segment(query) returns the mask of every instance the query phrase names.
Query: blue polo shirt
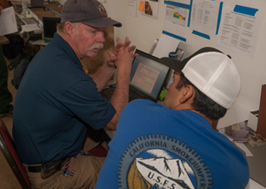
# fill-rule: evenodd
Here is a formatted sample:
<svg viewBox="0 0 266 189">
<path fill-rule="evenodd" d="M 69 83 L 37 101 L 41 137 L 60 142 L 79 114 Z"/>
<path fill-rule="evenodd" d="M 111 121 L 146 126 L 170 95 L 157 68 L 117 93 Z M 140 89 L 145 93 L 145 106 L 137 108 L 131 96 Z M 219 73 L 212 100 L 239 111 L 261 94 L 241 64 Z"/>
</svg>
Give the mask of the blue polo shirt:
<svg viewBox="0 0 266 189">
<path fill-rule="evenodd" d="M 76 155 L 82 147 L 86 135 L 87 127 L 89 125 L 95 129 L 101 129 L 111 120 L 115 113 L 114 107 L 100 95 L 93 79 L 84 72 L 82 65 L 75 53 L 65 40 L 55 33 L 54 39 L 36 55 L 29 65 L 23 77 L 16 95 L 14 110 L 13 137 L 18 154 L 24 164 L 35 164 L 58 160 L 64 157 Z"/>
</svg>

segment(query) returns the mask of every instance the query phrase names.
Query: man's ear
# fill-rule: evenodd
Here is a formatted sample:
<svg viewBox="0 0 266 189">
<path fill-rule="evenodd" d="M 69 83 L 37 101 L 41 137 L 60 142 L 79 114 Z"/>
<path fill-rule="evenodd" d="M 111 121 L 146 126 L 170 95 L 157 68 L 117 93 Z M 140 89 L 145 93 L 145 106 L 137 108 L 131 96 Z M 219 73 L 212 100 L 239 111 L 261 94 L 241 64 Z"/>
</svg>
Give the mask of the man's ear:
<svg viewBox="0 0 266 189">
<path fill-rule="evenodd" d="M 195 90 L 193 86 L 191 85 L 187 85 L 185 88 L 184 86 L 181 94 L 182 95 L 180 99 L 179 98 L 179 103 L 181 104 L 187 102 L 189 100 L 193 100 L 195 94 Z"/>
<path fill-rule="evenodd" d="M 67 22 L 66 21 L 64 25 L 66 33 L 69 35 L 71 35 L 74 31 L 75 28 L 73 27 L 75 27 L 74 24 L 68 21 Z"/>
</svg>

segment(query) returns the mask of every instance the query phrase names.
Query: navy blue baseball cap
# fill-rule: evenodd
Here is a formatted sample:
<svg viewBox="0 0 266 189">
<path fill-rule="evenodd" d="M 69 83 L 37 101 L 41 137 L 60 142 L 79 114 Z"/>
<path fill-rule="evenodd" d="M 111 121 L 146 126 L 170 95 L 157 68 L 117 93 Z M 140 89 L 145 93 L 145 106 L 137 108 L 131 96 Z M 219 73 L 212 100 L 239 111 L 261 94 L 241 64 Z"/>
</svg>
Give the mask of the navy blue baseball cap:
<svg viewBox="0 0 266 189">
<path fill-rule="evenodd" d="M 121 26 L 123 25 L 121 23 L 112 19 L 108 17 L 106 10 L 102 4 L 96 0 L 67 0 L 64 4 L 62 9 L 61 16 L 61 23 L 64 23 L 68 21 L 73 22 L 79 22 L 95 28 L 106 28 L 110 26 L 122 27 Z"/>
</svg>

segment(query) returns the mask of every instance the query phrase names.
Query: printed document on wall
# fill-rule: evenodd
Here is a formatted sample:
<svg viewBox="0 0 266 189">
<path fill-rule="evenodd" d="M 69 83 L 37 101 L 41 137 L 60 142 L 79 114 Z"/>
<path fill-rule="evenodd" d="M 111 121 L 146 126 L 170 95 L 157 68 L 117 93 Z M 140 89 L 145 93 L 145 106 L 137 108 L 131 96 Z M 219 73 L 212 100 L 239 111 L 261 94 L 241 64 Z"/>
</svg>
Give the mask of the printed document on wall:
<svg viewBox="0 0 266 189">
<path fill-rule="evenodd" d="M 178 3 L 190 5 L 191 1 L 192 0 L 165 0 L 165 3 L 169 2 Z"/>
<path fill-rule="evenodd" d="M 184 8 L 167 5 L 166 8 L 165 18 L 164 25 L 164 30 L 170 33 L 183 38 L 186 38 L 186 33 L 188 18 L 189 10 Z"/>
<path fill-rule="evenodd" d="M 135 17 L 137 16 L 137 2 L 139 1 L 135 0 L 127 0 L 127 14 L 132 16 Z"/>
<path fill-rule="evenodd" d="M 148 17 L 155 18 L 153 19 L 158 19 L 159 11 L 158 13 L 159 7 L 158 0 L 146 0 L 144 5 L 144 9 L 141 14 Z"/>
<path fill-rule="evenodd" d="M 218 17 L 220 13 L 220 7 L 221 1 L 200 0 L 199 0 L 194 0 L 193 2 L 192 9 L 190 25 L 190 28 L 193 30 L 203 34 L 210 37 L 216 35 L 218 21 Z"/>
<path fill-rule="evenodd" d="M 217 45 L 223 46 L 236 52 L 249 56 L 254 57 L 256 52 L 256 50 L 263 24 L 264 19 L 263 15 L 259 17 L 257 14 L 258 9 L 252 9 L 254 8 L 249 9 L 246 7 L 242 7 L 245 11 L 241 11 L 241 6 L 240 8 L 233 10 L 229 8 L 224 8 L 223 13 L 220 30 L 218 36 Z M 240 10 L 240 11 L 236 12 L 236 10 Z M 246 10 L 251 10 L 247 12 Z"/>
</svg>

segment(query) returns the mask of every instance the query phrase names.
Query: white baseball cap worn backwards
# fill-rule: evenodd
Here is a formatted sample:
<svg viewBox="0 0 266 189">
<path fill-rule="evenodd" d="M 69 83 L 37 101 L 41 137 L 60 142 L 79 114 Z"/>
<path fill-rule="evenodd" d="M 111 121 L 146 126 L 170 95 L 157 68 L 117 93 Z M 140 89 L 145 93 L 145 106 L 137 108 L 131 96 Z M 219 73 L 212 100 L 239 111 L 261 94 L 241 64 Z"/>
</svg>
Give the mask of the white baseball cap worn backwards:
<svg viewBox="0 0 266 189">
<path fill-rule="evenodd" d="M 174 59 L 166 58 L 162 58 L 161 62 L 166 65 L 178 72 L 184 74 L 186 78 L 202 92 L 207 96 L 220 105 L 228 110 L 230 108 L 236 99 L 240 91 L 240 77 L 236 68 L 231 59 L 220 51 L 214 48 L 210 47 L 205 47 L 196 52 L 189 57 L 181 61 Z"/>
</svg>

